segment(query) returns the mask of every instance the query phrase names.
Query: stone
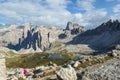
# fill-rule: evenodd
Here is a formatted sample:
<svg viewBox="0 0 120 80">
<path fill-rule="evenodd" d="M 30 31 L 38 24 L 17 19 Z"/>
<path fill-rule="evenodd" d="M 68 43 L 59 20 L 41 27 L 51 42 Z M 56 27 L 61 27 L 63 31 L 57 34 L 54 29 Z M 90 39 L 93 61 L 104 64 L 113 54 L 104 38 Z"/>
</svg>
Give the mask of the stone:
<svg viewBox="0 0 120 80">
<path fill-rule="evenodd" d="M 5 59 L 0 59 L 0 80 L 6 80 L 6 68 L 5 63 Z"/>
<path fill-rule="evenodd" d="M 116 51 L 118 50 L 112 50 L 112 54 L 110 54 L 114 57 L 116 57 L 118 52 Z"/>
<path fill-rule="evenodd" d="M 71 67 L 71 65 L 69 65 L 65 68 L 61 68 L 60 71 L 56 72 L 57 76 L 59 80 L 77 80 L 76 70 L 75 72 L 74 68 Z"/>
<path fill-rule="evenodd" d="M 87 59 L 83 59 L 78 61 L 81 63 L 84 63 L 86 60 Z"/>
<path fill-rule="evenodd" d="M 75 61 L 72 60 L 67 63 L 72 66 L 73 66 L 75 62 Z"/>
<path fill-rule="evenodd" d="M 53 62 L 50 61 L 48 64 L 48 66 L 53 66 Z"/>
<path fill-rule="evenodd" d="M 50 68 L 49 66 L 38 66 L 34 69 L 37 70 L 44 71 Z"/>
<path fill-rule="evenodd" d="M 81 63 L 78 61 L 76 61 L 73 66 L 74 68 L 79 67 L 77 66 Z"/>
</svg>

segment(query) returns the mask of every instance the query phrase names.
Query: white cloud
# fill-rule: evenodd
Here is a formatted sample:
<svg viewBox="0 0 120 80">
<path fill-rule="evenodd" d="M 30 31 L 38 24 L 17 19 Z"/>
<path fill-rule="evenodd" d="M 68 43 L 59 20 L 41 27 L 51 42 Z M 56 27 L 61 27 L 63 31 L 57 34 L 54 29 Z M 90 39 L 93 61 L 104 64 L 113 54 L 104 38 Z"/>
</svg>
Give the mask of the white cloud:
<svg viewBox="0 0 120 80">
<path fill-rule="evenodd" d="M 110 18 L 115 20 L 116 19 L 120 20 L 120 14 L 113 14 L 115 15 L 111 16 L 112 17 Z"/>
<path fill-rule="evenodd" d="M 77 9 L 81 11 L 81 10 L 86 12 L 83 13 L 79 12 L 75 13 L 71 13 L 71 12 L 67 10 L 67 5 L 72 1 L 70 0 L 11 0 L 7 2 L 0 3 L 0 14 L 4 15 L 5 16 L 11 20 L 19 22 L 30 22 L 34 24 L 51 25 L 55 25 L 65 27 L 67 22 L 70 21 L 74 22 L 75 23 L 79 23 L 80 25 L 87 26 L 92 26 L 100 23 L 107 19 L 107 13 L 105 9 L 96 9 L 94 5 L 94 2 L 97 0 L 77 0 L 75 5 L 77 5 Z"/>
<path fill-rule="evenodd" d="M 116 0 L 107 0 L 105 1 L 110 2 L 114 1 Z"/>
<path fill-rule="evenodd" d="M 22 19 L 18 14 L 17 16 L 16 12 L 8 10 L 0 10 L 0 14 L 2 14 L 9 18 L 12 18 L 18 20 L 22 20 Z"/>
<path fill-rule="evenodd" d="M 108 2 L 118 1 L 119 3 L 120 0 L 105 0 Z"/>
<path fill-rule="evenodd" d="M 113 9 L 113 13 L 114 13 L 111 17 L 111 19 L 119 19 L 120 21 L 120 4 L 118 4 L 114 6 Z"/>
<path fill-rule="evenodd" d="M 117 4 L 117 5 L 113 7 L 113 12 L 118 13 L 119 12 L 120 14 L 120 4 Z"/>
<path fill-rule="evenodd" d="M 38 0 L 35 2 L 32 1 L 34 0 L 12 0 L 9 2 L 0 3 L 0 14 L 1 14 L 7 17 L 16 20 L 14 21 L 19 20 L 19 21 L 24 20 L 26 22 L 38 23 L 42 23 L 46 25 L 47 24 L 54 25 L 54 23 L 57 24 L 57 23 L 62 25 L 66 24 L 65 22 L 64 24 L 61 22 L 62 18 L 64 22 L 65 21 L 67 22 L 68 16 L 72 14 L 67 10 L 66 11 L 67 2 L 69 1 L 65 0 L 56 0 L 58 1 L 52 0 Z M 40 3 L 37 2 L 39 1 Z M 66 17 L 67 19 L 65 19 Z"/>
<path fill-rule="evenodd" d="M 78 22 L 85 26 L 89 26 L 86 28 L 90 27 L 88 28 L 92 27 L 92 28 L 97 26 L 101 24 L 103 22 L 109 19 L 108 15 L 107 17 L 108 14 L 106 10 L 104 9 L 96 9 L 94 5 L 94 3 L 97 1 L 95 0 L 77 0 L 78 9 L 79 7 L 81 11 L 82 10 L 85 11 L 82 15 L 82 21 L 80 22 Z"/>
<path fill-rule="evenodd" d="M 82 10 L 86 10 L 87 11 L 91 10 L 95 8 L 93 5 L 93 4 L 95 0 L 77 0 L 77 6 Z"/>
</svg>

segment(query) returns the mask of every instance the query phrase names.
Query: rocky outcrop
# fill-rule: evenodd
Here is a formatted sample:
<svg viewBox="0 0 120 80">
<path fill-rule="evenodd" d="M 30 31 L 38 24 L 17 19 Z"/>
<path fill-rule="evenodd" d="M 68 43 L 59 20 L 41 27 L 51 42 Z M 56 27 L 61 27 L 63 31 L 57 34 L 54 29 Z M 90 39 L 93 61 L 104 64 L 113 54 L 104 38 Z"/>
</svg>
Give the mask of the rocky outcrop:
<svg viewBox="0 0 120 80">
<path fill-rule="evenodd" d="M 74 68 L 72 68 L 69 64 L 68 67 L 64 68 L 61 68 L 60 71 L 57 72 L 57 76 L 59 80 L 77 80 L 76 71 L 75 72 Z"/>
<path fill-rule="evenodd" d="M 71 44 L 85 44 L 87 45 L 94 50 L 104 50 L 108 48 L 113 45 L 116 45 L 120 43 L 119 39 L 120 40 L 119 36 L 120 38 L 120 22 L 117 20 L 114 21 L 110 20 L 107 22 L 102 24 L 96 28 L 92 30 L 88 30 L 83 33 L 80 34 L 73 39 L 70 43 Z"/>
<path fill-rule="evenodd" d="M 23 36 L 21 37 L 26 38 L 28 35 L 29 30 L 30 31 L 32 26 L 31 25 L 30 23 L 25 23 L 23 27 L 24 27 L 23 30 Z"/>
<path fill-rule="evenodd" d="M 120 69 L 120 61 L 116 59 L 112 59 L 114 60 L 111 60 L 101 65 L 94 66 L 90 68 L 89 68 L 83 73 L 82 74 L 82 79 L 79 80 L 107 80 L 105 79 L 110 80 L 119 80 L 120 76 L 119 75 L 120 71 L 119 67 Z"/>
<path fill-rule="evenodd" d="M 52 42 L 53 42 L 58 39 L 57 35 L 63 31 L 58 29 L 53 28 L 41 27 L 36 27 L 38 26 L 34 27 L 30 26 L 30 24 L 26 23 L 28 24 L 25 24 L 22 35 L 21 39 L 20 37 L 18 42 L 19 42 L 15 47 L 14 45 L 14 50 L 15 48 L 18 52 L 20 49 L 20 52 L 24 50 L 25 49 L 29 51 L 29 50 L 33 52 L 35 51 L 40 52 L 44 51 L 50 47 Z"/>
<path fill-rule="evenodd" d="M 73 29 L 73 25 L 72 22 L 68 22 L 66 28 L 66 30 L 72 30 Z"/>
<path fill-rule="evenodd" d="M 21 29 L 17 29 L 18 25 L 10 25 L 10 27 L 6 28 L 0 29 L 0 45 L 1 47 L 5 46 L 3 47 L 7 46 L 11 45 L 9 44 L 16 45 L 18 43 L 18 39 L 22 36 L 22 32 Z"/>
<path fill-rule="evenodd" d="M 68 22 L 66 28 L 65 30 L 64 28 L 64 32 L 60 34 L 59 33 L 59 37 L 58 35 L 59 39 L 63 40 L 61 39 L 65 40 L 63 41 L 66 42 L 70 40 L 75 36 L 79 34 L 80 34 L 85 31 L 84 28 L 85 27 L 83 27 L 78 24 L 73 24 L 72 22 Z"/>
<path fill-rule="evenodd" d="M 5 59 L 0 59 L 0 80 L 6 80 L 6 68 L 5 63 Z"/>
<path fill-rule="evenodd" d="M 15 25 L 11 25 L 7 30 L 7 28 L 3 31 L 4 30 L 0 30 L 0 44 L 1 44 L 0 46 L 8 47 L 9 49 L 13 49 L 20 52 L 20 53 L 25 52 L 25 53 L 28 52 L 41 52 L 46 50 L 50 48 L 53 42 L 57 41 L 63 43 L 70 41 L 73 37 L 80 33 L 84 31 L 84 28 L 83 27 L 78 25 L 79 24 L 73 24 L 70 22 L 69 21 L 65 30 L 59 29 L 53 28 L 55 27 L 43 26 L 34 26 L 29 23 L 25 23 L 25 24 L 21 26 Z"/>
<path fill-rule="evenodd" d="M 120 22 L 117 20 L 111 20 L 111 19 L 105 23 L 103 23 L 94 30 L 101 32 L 108 31 L 119 31 L 120 29 Z"/>
<path fill-rule="evenodd" d="M 83 26 L 81 26 L 78 24 L 72 24 L 72 22 L 68 22 L 65 30 L 67 30 L 71 31 L 71 34 L 77 34 L 85 31 Z"/>
<path fill-rule="evenodd" d="M 72 34 L 76 33 L 74 34 L 81 33 L 83 31 L 83 27 L 82 27 L 77 24 L 73 24 L 73 26 L 70 25 L 73 23 L 68 23 L 68 30 L 67 27 L 65 31 L 63 30 L 58 29 L 54 28 L 46 27 L 34 26 L 34 27 L 29 23 L 25 23 L 23 27 L 23 32 L 20 34 L 23 34 L 19 37 L 18 41 L 18 44 L 14 44 L 14 46 L 12 43 L 8 44 L 8 46 L 10 49 L 14 49 L 20 52 L 23 52 L 24 50 L 25 53 L 30 51 L 33 52 L 41 52 L 46 50 L 50 48 L 53 42 L 58 41 L 63 42 L 71 40 L 74 36 L 70 35 Z M 62 33 L 67 35 L 67 38 L 62 41 L 59 37 L 59 35 Z M 13 27 L 14 29 L 14 26 Z M 28 51 L 25 51 L 26 50 Z"/>
</svg>

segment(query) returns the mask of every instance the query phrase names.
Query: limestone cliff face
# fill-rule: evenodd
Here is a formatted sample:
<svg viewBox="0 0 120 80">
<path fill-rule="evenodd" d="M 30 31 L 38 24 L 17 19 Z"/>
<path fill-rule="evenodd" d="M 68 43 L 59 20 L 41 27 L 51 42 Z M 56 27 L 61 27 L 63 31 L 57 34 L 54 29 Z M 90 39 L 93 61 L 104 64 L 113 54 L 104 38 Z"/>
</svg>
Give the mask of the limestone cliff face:
<svg viewBox="0 0 120 80">
<path fill-rule="evenodd" d="M 68 32 L 67 35 L 68 36 L 69 36 L 71 37 L 69 38 L 70 37 L 68 37 L 65 39 L 63 39 L 67 41 L 74 36 L 70 36 L 70 35 L 72 35 L 73 30 L 75 34 L 79 33 L 83 31 L 83 28 L 81 27 L 77 24 L 73 24 L 72 28 L 64 30 L 53 28 L 43 26 L 45 27 L 40 27 L 36 26 L 38 27 L 33 27 L 29 24 L 28 23 L 24 25 L 23 34 L 22 32 L 22 36 L 23 37 L 19 38 L 19 43 L 14 47 L 16 50 L 25 49 L 33 49 L 35 51 L 44 51 L 50 48 L 53 42 L 58 41 L 62 41 L 59 36 L 61 33 L 65 33 Z"/>
<path fill-rule="evenodd" d="M 10 27 L 6 28 L 0 29 L 0 46 L 5 46 L 3 47 L 8 46 L 8 44 L 16 45 L 18 43 L 18 39 L 22 36 L 22 32 L 21 29 L 17 29 L 18 25 L 10 25 Z"/>
<path fill-rule="evenodd" d="M 29 23 L 25 23 L 24 25 L 20 26 L 15 25 L 11 25 L 10 28 L 4 31 L 0 30 L 0 44 L 1 44 L 0 46 L 5 46 L 11 49 L 13 49 L 19 51 L 23 51 L 27 50 L 31 52 L 37 51 L 39 52 L 44 51 L 50 48 L 53 42 L 57 41 L 63 43 L 67 42 L 71 40 L 72 40 L 72 38 L 82 32 L 84 32 L 84 28 L 83 27 L 78 25 L 79 24 L 73 24 L 70 22 L 68 22 L 66 29 L 62 30 L 63 29 L 58 29 L 53 27 L 47 26 L 33 26 Z M 64 35 L 66 35 L 65 39 L 64 37 L 63 39 Z"/>
<path fill-rule="evenodd" d="M 31 24 L 29 23 L 25 23 L 23 27 L 24 27 L 23 30 L 23 38 L 26 38 L 28 33 L 28 30 L 31 30 Z"/>
<path fill-rule="evenodd" d="M 53 42 L 58 39 L 58 35 L 63 31 L 61 30 L 59 30 L 54 28 L 40 27 L 31 27 L 27 25 L 27 26 L 24 27 L 23 33 L 21 38 L 19 38 L 19 44 L 15 46 L 17 47 L 16 50 L 19 50 L 23 48 L 24 49 L 28 49 L 32 48 L 33 49 L 36 51 L 36 50 L 40 50 L 43 51 L 47 49 L 51 46 L 52 42 Z"/>
</svg>

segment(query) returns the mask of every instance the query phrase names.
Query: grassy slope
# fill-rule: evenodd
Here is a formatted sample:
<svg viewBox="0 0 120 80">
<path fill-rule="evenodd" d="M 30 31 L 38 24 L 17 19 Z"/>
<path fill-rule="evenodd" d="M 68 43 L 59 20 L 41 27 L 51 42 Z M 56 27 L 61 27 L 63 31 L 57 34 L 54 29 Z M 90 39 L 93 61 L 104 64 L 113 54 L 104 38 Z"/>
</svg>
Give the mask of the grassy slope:
<svg viewBox="0 0 120 80">
<path fill-rule="evenodd" d="M 46 65 L 51 61 L 57 64 L 58 65 L 62 65 L 67 62 L 67 61 L 71 59 L 70 57 L 63 54 L 61 54 L 65 56 L 65 59 L 60 60 L 62 59 L 53 59 L 55 60 L 51 59 L 48 59 L 48 55 L 50 55 L 46 53 L 38 54 L 40 53 L 36 53 L 34 54 L 24 54 L 11 58 L 6 58 L 6 66 L 9 68 L 13 67 L 12 68 L 18 67 L 22 67 L 33 68 L 37 66 Z"/>
</svg>

